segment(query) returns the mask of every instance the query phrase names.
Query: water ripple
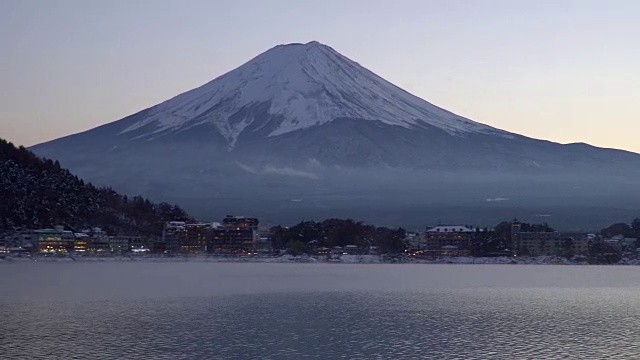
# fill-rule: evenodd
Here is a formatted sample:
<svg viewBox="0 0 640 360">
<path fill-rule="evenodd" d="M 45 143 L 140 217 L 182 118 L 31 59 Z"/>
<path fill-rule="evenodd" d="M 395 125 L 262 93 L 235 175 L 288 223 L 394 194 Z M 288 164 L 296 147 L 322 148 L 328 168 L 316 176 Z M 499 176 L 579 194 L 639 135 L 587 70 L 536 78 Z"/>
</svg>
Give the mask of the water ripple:
<svg viewBox="0 0 640 360">
<path fill-rule="evenodd" d="M 592 358 L 625 359 L 635 357 L 640 350 L 638 339 L 638 293 L 556 289 L 495 290 L 451 290 L 425 293 L 365 292 L 241 295 L 212 297 L 78 302 L 68 301 L 38 302 L 27 304 L 7 304 L 3 307 L 0 344 L 2 358 L 21 359 L 131 359 L 152 358 L 156 359 L 313 358 L 383 359 L 394 358 L 479 359 L 579 359 Z"/>
<path fill-rule="evenodd" d="M 329 267 L 238 265 L 138 265 L 134 267 L 101 267 L 51 266 L 51 273 L 42 272 L 43 267 L 3 267 L 16 275 L 0 277 L 0 359 L 313 359 L 317 358 L 374 359 L 629 359 L 640 353 L 640 289 L 637 285 L 637 268 L 596 267 L 592 268 L 562 267 L 438 266 L 433 267 L 391 266 Z"/>
</svg>

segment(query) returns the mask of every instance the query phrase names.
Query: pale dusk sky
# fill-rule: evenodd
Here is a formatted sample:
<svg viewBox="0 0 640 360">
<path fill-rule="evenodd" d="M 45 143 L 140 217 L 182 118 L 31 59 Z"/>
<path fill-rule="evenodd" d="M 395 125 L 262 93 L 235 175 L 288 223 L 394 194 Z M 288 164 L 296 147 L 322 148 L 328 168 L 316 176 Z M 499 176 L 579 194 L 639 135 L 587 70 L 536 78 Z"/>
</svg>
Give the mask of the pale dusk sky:
<svg viewBox="0 0 640 360">
<path fill-rule="evenodd" d="M 275 45 L 315 40 L 328 45 L 395 84 L 436 105 L 476 121 L 527 136 L 564 143 L 579 142 L 640 152 L 640 1 L 630 0 L 595 1 L 589 0 L 526 1 L 514 0 L 398 0 L 394 1 L 338 0 L 311 1 L 301 0 L 182 0 L 178 1 L 152 0 L 0 0 L 0 137 L 27 146 L 86 130 L 119 119 L 212 80 Z"/>
</svg>

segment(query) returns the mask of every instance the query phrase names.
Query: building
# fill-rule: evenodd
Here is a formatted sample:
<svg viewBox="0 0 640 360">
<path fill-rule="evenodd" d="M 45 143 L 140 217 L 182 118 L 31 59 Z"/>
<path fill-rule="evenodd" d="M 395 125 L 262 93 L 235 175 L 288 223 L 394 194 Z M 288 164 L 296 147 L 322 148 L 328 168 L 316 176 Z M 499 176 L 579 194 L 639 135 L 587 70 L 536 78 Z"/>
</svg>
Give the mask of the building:
<svg viewBox="0 0 640 360">
<path fill-rule="evenodd" d="M 57 226 L 53 229 L 46 229 L 34 230 L 34 234 L 36 241 L 36 248 L 38 252 L 45 253 L 69 253 L 74 251 L 74 247 L 75 235 L 70 231 L 65 231 L 62 226 Z"/>
<path fill-rule="evenodd" d="M 207 251 L 208 239 L 212 234 L 213 224 L 209 223 L 195 223 L 193 224 L 186 224 L 183 231 L 180 234 L 181 238 L 181 251 L 188 253 L 199 253 Z"/>
<path fill-rule="evenodd" d="M 215 227 L 212 230 L 211 236 L 208 241 L 207 249 L 209 252 L 224 253 L 244 253 L 251 252 L 255 249 L 257 241 L 256 242 L 255 230 L 243 228 L 227 228 L 223 226 Z"/>
<path fill-rule="evenodd" d="M 260 240 L 258 229 L 259 222 L 258 218 L 227 215 L 223 220 L 222 224 L 216 223 L 212 224 L 211 234 L 207 241 L 207 251 L 215 253 L 228 253 L 243 254 L 255 252 Z"/>
<path fill-rule="evenodd" d="M 554 255 L 556 251 L 556 248 L 561 248 L 559 243 L 561 239 L 558 232 L 519 232 L 517 233 L 512 233 L 512 239 L 516 246 L 518 255 L 528 255 L 533 256 L 550 255 Z"/>
<path fill-rule="evenodd" d="M 572 238 L 572 242 L 571 246 L 572 252 L 575 255 L 589 255 L 589 252 L 592 244 L 592 240 L 582 236 L 577 238 Z"/>
<path fill-rule="evenodd" d="M 74 236 L 75 237 L 74 244 L 74 252 L 84 252 L 88 251 L 90 242 L 90 238 L 88 234 L 86 233 L 75 233 Z"/>
<path fill-rule="evenodd" d="M 152 251 L 153 245 L 154 245 L 154 241 L 146 237 L 135 236 L 131 236 L 130 238 L 129 236 L 129 245 L 131 250 L 140 250 L 145 249 L 148 251 L 146 252 Z"/>
<path fill-rule="evenodd" d="M 109 247 L 111 252 L 118 253 L 125 253 L 130 252 L 131 248 L 131 237 L 127 236 L 109 236 Z"/>
<path fill-rule="evenodd" d="M 221 223 L 188 223 L 180 221 L 172 221 L 165 223 L 163 232 L 162 239 L 153 242 L 153 247 L 152 251 L 157 252 L 171 253 L 180 251 L 186 253 L 254 253 L 259 246 L 263 251 L 269 251 L 270 245 L 260 241 L 258 230 L 259 222 L 257 218 L 227 215 Z M 145 247 L 132 241 L 129 243 L 132 249 L 140 249 Z"/>
<path fill-rule="evenodd" d="M 358 254 L 361 252 L 357 245 L 349 244 L 350 245 L 345 245 L 343 249 L 344 251 L 344 253 L 346 253 L 350 255 Z"/>
<path fill-rule="evenodd" d="M 603 239 L 603 242 L 609 245 L 615 249 L 619 251 L 626 252 L 635 251 L 637 248 L 637 238 L 627 238 L 623 235 L 617 235 L 609 238 Z"/>
<path fill-rule="evenodd" d="M 233 249 L 228 239 L 227 233 L 227 229 L 219 223 L 213 223 L 210 237 L 208 238 L 207 245 L 207 251 L 211 253 L 222 253 L 231 252 Z"/>
<path fill-rule="evenodd" d="M 259 222 L 257 218 L 250 217 L 240 216 L 227 215 L 223 220 L 223 226 L 228 229 L 234 229 L 238 230 L 243 229 L 249 229 L 257 231 L 258 229 Z"/>
<path fill-rule="evenodd" d="M 88 235 L 88 247 L 87 251 L 96 252 L 110 252 L 111 250 L 109 239 L 109 237 L 106 232 L 101 229 L 102 228 L 94 228 L 82 231 L 84 233 Z"/>
<path fill-rule="evenodd" d="M 226 240 L 227 246 L 240 251 L 241 252 L 251 252 L 255 248 L 255 244 L 257 240 L 257 231 L 249 228 L 226 228 Z"/>
<path fill-rule="evenodd" d="M 37 250 L 35 245 L 37 238 L 36 234 L 31 230 L 19 230 L 17 231 L 5 231 L 1 236 L 7 248 L 17 248 L 19 247 L 27 249 L 32 249 Z"/>
<path fill-rule="evenodd" d="M 227 243 L 229 247 L 234 248 L 242 252 L 251 252 L 255 250 L 256 244 L 259 240 L 259 234 L 258 230 L 259 220 L 253 217 L 237 216 L 227 215 L 223 220 L 223 226 L 227 231 Z"/>
<path fill-rule="evenodd" d="M 424 242 L 426 250 L 440 250 L 445 249 L 449 250 L 456 249 L 460 250 L 469 248 L 476 230 L 470 227 L 459 225 L 441 225 L 429 228 L 428 228 L 424 236 Z"/>
<path fill-rule="evenodd" d="M 411 250 L 417 250 L 426 249 L 426 245 L 425 238 L 422 234 L 416 233 L 407 232 L 404 240 L 409 246 Z"/>
<path fill-rule="evenodd" d="M 513 240 L 516 245 L 518 255 L 541 256 L 551 256 L 588 255 L 591 242 L 587 234 L 581 233 L 542 232 L 518 232 L 512 234 Z"/>
<path fill-rule="evenodd" d="M 154 243 L 154 252 L 176 252 L 180 251 L 181 247 L 181 238 L 187 224 L 181 221 L 172 221 L 165 223 L 161 241 Z"/>
</svg>

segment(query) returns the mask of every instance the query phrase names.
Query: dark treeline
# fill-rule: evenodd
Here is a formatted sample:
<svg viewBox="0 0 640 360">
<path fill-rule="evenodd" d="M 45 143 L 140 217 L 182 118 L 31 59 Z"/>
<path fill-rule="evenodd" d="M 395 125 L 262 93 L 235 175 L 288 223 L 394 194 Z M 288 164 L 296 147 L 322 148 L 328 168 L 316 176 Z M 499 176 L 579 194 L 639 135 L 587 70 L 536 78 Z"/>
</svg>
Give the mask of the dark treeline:
<svg viewBox="0 0 640 360">
<path fill-rule="evenodd" d="M 270 229 L 272 244 L 275 249 L 287 249 L 293 254 L 311 252 L 313 248 L 323 247 L 330 248 L 337 246 L 355 245 L 362 249 L 369 247 L 376 246 L 380 253 L 399 253 L 405 250 L 406 231 L 401 228 L 393 229 L 369 225 L 349 219 L 328 219 L 321 222 L 309 221 L 302 222 L 292 227 L 275 226 Z"/>
<path fill-rule="evenodd" d="M 160 234 L 162 227 L 162 222 L 170 220 L 189 220 L 189 216 L 178 206 L 165 203 L 155 204 L 140 196 L 130 198 L 119 194 L 107 187 L 96 187 L 90 183 L 86 183 L 65 169 L 56 161 L 40 158 L 23 147 L 16 147 L 11 143 L 0 138 L 0 229 L 33 228 L 42 228 L 63 225 L 78 230 L 88 227 L 100 227 L 112 234 Z"/>
<path fill-rule="evenodd" d="M 622 235 L 629 238 L 640 238 L 640 218 L 636 218 L 630 223 L 632 224 L 620 223 L 613 224 L 606 228 L 601 230 L 601 236 L 606 237 L 611 237 L 615 236 Z"/>
<path fill-rule="evenodd" d="M 616 248 L 610 244 L 603 242 L 595 244 L 591 249 L 592 255 L 595 254 L 598 263 L 617 263 L 622 257 L 621 251 L 628 253 L 636 253 L 640 245 L 639 238 L 640 240 L 640 218 L 636 218 L 630 224 L 622 223 L 616 223 L 600 231 L 600 236 L 603 238 L 612 238 L 618 236 L 622 236 L 625 238 L 636 239 L 636 242 L 624 242 L 620 248 Z"/>
</svg>

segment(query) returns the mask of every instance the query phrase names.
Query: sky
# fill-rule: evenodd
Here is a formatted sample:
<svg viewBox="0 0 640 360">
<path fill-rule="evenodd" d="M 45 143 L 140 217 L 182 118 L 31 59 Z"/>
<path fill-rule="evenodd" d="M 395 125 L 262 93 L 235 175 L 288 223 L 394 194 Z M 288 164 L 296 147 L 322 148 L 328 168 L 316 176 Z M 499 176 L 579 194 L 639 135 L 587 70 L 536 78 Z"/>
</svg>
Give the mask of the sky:
<svg viewBox="0 0 640 360">
<path fill-rule="evenodd" d="M 0 0 L 0 136 L 16 144 L 29 146 L 112 122 L 203 84 L 236 67 L 275 45 L 316 40 L 329 46 L 395 84 L 432 103 L 473 120 L 527 136 L 564 143 L 579 142 L 640 152 L 640 9 L 640 1 L 544 0 L 465 0 L 334 0 L 312 1 L 288 0 L 175 0 L 47 0 Z"/>
</svg>

